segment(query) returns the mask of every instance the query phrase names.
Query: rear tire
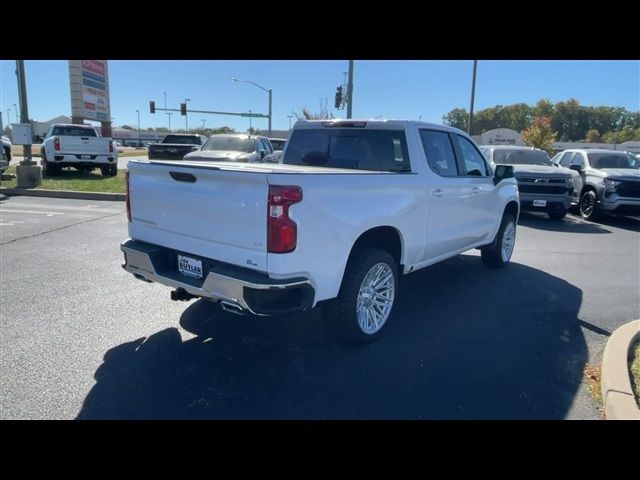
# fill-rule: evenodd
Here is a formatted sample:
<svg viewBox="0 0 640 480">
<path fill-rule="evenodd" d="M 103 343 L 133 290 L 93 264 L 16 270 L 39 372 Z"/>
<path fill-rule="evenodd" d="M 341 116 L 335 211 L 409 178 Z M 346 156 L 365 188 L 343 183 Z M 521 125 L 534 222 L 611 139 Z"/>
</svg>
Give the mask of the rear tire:
<svg viewBox="0 0 640 480">
<path fill-rule="evenodd" d="M 325 314 L 336 329 L 340 339 L 347 343 L 360 345 L 369 343 L 378 339 L 392 316 L 394 304 L 398 291 L 398 268 L 395 261 L 391 255 L 385 251 L 371 248 L 364 248 L 354 252 L 347 266 L 338 297 L 326 306 Z"/>
<path fill-rule="evenodd" d="M 41 163 L 42 169 L 42 175 L 47 177 L 51 177 L 56 176 L 60 174 L 61 169 L 59 165 L 54 165 L 47 161 L 45 157 L 42 157 Z"/>
<path fill-rule="evenodd" d="M 515 246 L 516 234 L 516 224 L 514 216 L 510 214 L 505 214 L 495 240 L 493 243 L 481 249 L 481 259 L 485 266 L 490 269 L 497 269 L 506 267 L 510 260 Z"/>
<path fill-rule="evenodd" d="M 101 170 L 102 176 L 107 177 L 115 177 L 117 174 L 117 165 L 107 165 L 109 166 L 105 166 L 101 167 Z"/>
</svg>

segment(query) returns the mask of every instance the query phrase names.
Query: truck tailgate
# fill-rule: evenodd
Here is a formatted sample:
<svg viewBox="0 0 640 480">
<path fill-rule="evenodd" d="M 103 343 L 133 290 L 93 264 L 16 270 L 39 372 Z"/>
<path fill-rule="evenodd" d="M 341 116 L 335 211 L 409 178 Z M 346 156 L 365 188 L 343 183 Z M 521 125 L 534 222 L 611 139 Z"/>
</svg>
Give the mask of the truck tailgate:
<svg viewBox="0 0 640 480">
<path fill-rule="evenodd" d="M 147 162 L 131 161 L 128 166 L 131 215 L 129 234 L 133 238 L 192 254 L 266 272 L 267 268 L 266 238 L 267 234 L 267 202 L 268 190 L 267 173 L 226 170 L 210 166 L 185 165 L 167 162 Z"/>
<path fill-rule="evenodd" d="M 109 155 L 109 143 L 110 139 L 105 137 L 90 137 L 68 136 L 59 136 L 60 144 L 60 153 L 75 154 L 105 155 Z"/>
</svg>

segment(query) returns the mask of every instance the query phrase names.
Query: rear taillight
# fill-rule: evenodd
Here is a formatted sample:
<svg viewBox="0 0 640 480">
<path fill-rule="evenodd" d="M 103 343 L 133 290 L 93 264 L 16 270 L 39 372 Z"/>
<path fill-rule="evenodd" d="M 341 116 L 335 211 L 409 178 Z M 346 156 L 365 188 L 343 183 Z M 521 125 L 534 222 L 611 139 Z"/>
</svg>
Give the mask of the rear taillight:
<svg viewBox="0 0 640 480">
<path fill-rule="evenodd" d="M 131 222 L 131 216 L 130 199 L 129 178 L 129 173 L 128 171 L 124 173 L 126 174 L 125 175 L 126 196 L 125 200 L 127 216 L 128 222 Z"/>
<path fill-rule="evenodd" d="M 109 152 L 112 153 L 113 151 L 113 141 L 111 140 L 109 140 Z"/>
<path fill-rule="evenodd" d="M 295 222 L 289 218 L 289 207 L 294 204 L 302 201 L 302 189 L 297 186 L 283 186 L 271 185 L 269 188 L 268 201 L 267 224 L 268 235 L 267 244 L 267 251 L 270 253 L 288 253 L 295 250 L 297 241 L 297 226 Z"/>
<path fill-rule="evenodd" d="M 56 137 L 54 140 L 54 150 L 56 151 L 60 151 L 60 139 Z"/>
</svg>

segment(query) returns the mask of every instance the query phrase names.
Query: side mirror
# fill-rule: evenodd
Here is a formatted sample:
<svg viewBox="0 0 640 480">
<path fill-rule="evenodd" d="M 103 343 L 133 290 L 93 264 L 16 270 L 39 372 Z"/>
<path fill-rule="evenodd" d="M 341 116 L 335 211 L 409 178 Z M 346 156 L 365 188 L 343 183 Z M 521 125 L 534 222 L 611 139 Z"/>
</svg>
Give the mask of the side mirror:
<svg viewBox="0 0 640 480">
<path fill-rule="evenodd" d="M 495 169 L 493 181 L 495 186 L 499 183 L 504 179 L 510 178 L 514 178 L 513 166 L 509 165 L 497 165 Z"/>
<path fill-rule="evenodd" d="M 576 172 L 581 173 L 582 173 L 583 169 L 582 165 L 577 164 L 573 164 L 568 167 L 572 170 L 578 171 Z"/>
</svg>

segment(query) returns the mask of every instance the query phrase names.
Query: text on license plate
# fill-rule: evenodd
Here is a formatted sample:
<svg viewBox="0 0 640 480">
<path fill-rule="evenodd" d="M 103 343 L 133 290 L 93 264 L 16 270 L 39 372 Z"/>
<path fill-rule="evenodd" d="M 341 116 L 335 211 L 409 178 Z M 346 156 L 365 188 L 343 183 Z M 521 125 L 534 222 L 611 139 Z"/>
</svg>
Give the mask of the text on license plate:
<svg viewBox="0 0 640 480">
<path fill-rule="evenodd" d="M 91 155 L 81 155 L 81 159 L 91 159 Z"/>
<path fill-rule="evenodd" d="M 533 200 L 533 206 L 536 207 L 545 207 L 546 205 L 546 200 Z"/>
<path fill-rule="evenodd" d="M 193 277 L 198 278 L 202 278 L 202 261 L 185 256 L 181 255 L 178 255 L 178 268 L 180 273 Z"/>
</svg>

